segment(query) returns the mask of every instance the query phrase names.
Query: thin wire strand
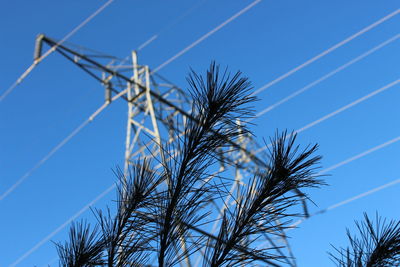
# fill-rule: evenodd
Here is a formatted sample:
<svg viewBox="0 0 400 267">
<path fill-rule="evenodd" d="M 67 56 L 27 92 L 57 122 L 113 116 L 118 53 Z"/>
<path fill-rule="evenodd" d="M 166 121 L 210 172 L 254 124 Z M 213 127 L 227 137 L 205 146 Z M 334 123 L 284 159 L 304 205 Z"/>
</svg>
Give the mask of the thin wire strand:
<svg viewBox="0 0 400 267">
<path fill-rule="evenodd" d="M 288 230 L 296 228 L 297 226 L 310 218 L 316 216 L 314 215 L 319 215 L 327 212 L 328 211 L 335 209 L 352 202 L 368 196 L 375 193 L 392 186 L 396 185 L 400 183 L 400 179 L 397 179 L 390 182 L 374 188 L 372 189 L 352 197 L 342 201 L 334 204 L 324 209 L 320 210 L 315 213 L 310 215 L 308 218 L 304 218 L 292 224 Z"/>
<path fill-rule="evenodd" d="M 262 1 L 263 0 L 256 0 L 247 6 L 219 25 L 186 47 L 166 61 L 154 69 L 153 70 L 151 74 L 157 72 L 171 63 L 181 56 L 186 53 L 193 48 L 209 37 L 228 24 L 243 14 Z"/>
<path fill-rule="evenodd" d="M 0 102 L 4 100 L 20 83 L 24 80 L 37 65 L 39 63 L 49 55 L 56 50 L 59 45 L 60 47 L 60 45 L 71 37 L 84 26 L 100 13 L 109 5 L 115 0 L 109 0 L 92 14 L 77 26 L 62 39 L 54 46 L 48 50 L 29 67 L 27 69 L 16 81 L 16 82 L 7 89 L 0 97 Z"/>
<path fill-rule="evenodd" d="M 90 121 L 87 119 L 80 125 L 75 129 L 65 138 L 56 146 L 44 157 L 32 168 L 21 177 L 7 190 L 0 196 L 0 201 L 4 200 L 8 195 L 12 193 L 15 189 L 29 177 L 33 174 L 32 173 L 45 163 L 48 159 L 62 147 L 72 138 L 78 134 Z"/>
<path fill-rule="evenodd" d="M 21 177 L 7 190 L 0 196 L 0 201 L 2 201 L 18 187 L 28 178 L 40 167 L 46 162 L 60 149 L 69 141 L 74 137 L 86 126 L 96 118 L 110 103 L 106 102 L 99 108 L 87 119 L 75 129 L 66 137 L 38 162 L 37 162 L 33 168 L 32 168 Z M 113 97 L 113 101 L 121 96 L 126 93 L 126 89 Z"/>
<path fill-rule="evenodd" d="M 348 109 L 365 101 L 370 98 L 379 94 L 387 90 L 396 85 L 400 82 L 400 79 L 397 79 L 397 80 L 386 85 L 362 97 L 348 104 L 329 114 L 328 114 L 317 120 L 297 130 L 296 133 L 299 133 L 304 131 L 312 127 L 317 125 L 322 122 Z"/>
<path fill-rule="evenodd" d="M 306 220 L 311 217 L 339 207 L 352 202 L 359 199 L 380 191 L 384 189 L 395 185 L 400 182 L 400 179 L 395 180 L 362 193 L 345 200 L 332 205 L 324 209 L 322 209 L 312 214 L 308 218 L 304 218 L 298 221 L 291 225 L 291 228 L 295 227 Z M 364 157 L 374 152 L 384 148 L 399 141 L 400 141 L 400 135 L 388 141 L 369 149 L 349 158 L 331 166 L 319 172 L 317 175 L 320 175 L 338 168 L 348 164 L 356 160 Z"/>
<path fill-rule="evenodd" d="M 94 199 L 88 203 L 76 213 L 73 215 L 58 227 L 52 232 L 36 244 L 30 249 L 22 256 L 13 263 L 13 264 L 17 264 L 33 253 L 52 238 L 57 234 L 64 228 L 69 225 L 72 221 L 76 219 L 81 215 L 88 210 L 99 201 L 114 189 L 116 188 L 116 184 L 113 184 L 101 193 Z M 154 168 L 157 169 L 163 165 L 160 163 Z"/>
<path fill-rule="evenodd" d="M 367 150 L 363 152 L 345 160 L 338 163 L 327 168 L 326 168 L 318 173 L 318 175 L 320 175 L 328 172 L 338 168 L 342 166 L 350 163 L 356 160 L 374 152 L 386 147 L 399 141 L 400 141 L 400 136 L 397 137 L 392 139 L 386 142 Z"/>
<path fill-rule="evenodd" d="M 108 188 L 100 194 L 75 214 L 72 216 L 66 221 L 58 227 L 34 246 L 10 265 L 10 267 L 14 267 L 15 266 L 21 262 L 29 256 L 44 244 L 49 241 L 49 240 L 63 229 L 87 210 L 106 195 L 112 190 L 115 188 L 115 184 Z"/>
<path fill-rule="evenodd" d="M 193 13 L 196 9 L 203 5 L 207 0 L 203 0 L 201 1 L 200 1 L 190 8 L 180 16 L 176 19 L 172 21 L 172 22 L 168 24 L 147 40 L 140 45 L 137 49 L 137 51 L 139 51 L 143 49 L 158 38 L 159 36 L 173 27 L 181 21 L 186 17 Z"/>
<path fill-rule="evenodd" d="M 318 211 L 305 218 L 300 219 L 291 225 L 286 231 L 286 232 L 297 227 L 300 224 L 311 217 L 324 213 L 330 210 L 335 209 L 342 206 L 380 191 L 384 189 L 395 185 L 400 183 L 400 179 L 395 180 L 362 193 L 332 205 L 324 209 Z M 356 160 L 364 157 L 370 154 L 386 147 L 400 141 L 400 135 L 388 141 L 369 149 L 349 158 L 322 170 L 316 175 L 320 175 L 338 168 L 348 164 Z M 269 242 L 265 242 L 260 245 L 260 247 L 265 246 Z"/>
<path fill-rule="evenodd" d="M 356 57 L 342 65 L 330 72 L 316 80 L 310 83 L 288 96 L 264 109 L 255 115 L 257 116 L 251 120 L 253 120 L 269 112 L 275 108 L 283 104 L 297 96 L 307 91 L 318 84 L 333 76 L 343 70 L 347 68 L 361 60 L 377 51 L 400 38 L 400 34 L 396 34 L 396 35 L 381 43 L 364 53 Z"/>
<path fill-rule="evenodd" d="M 288 134 L 286 137 L 302 132 L 315 126 L 323 122 L 324 121 L 329 119 L 348 109 L 361 103 L 372 97 L 377 95 L 387 90 L 396 85 L 400 82 L 400 79 L 398 79 L 394 81 L 368 94 L 342 107 L 316 120 L 298 129 L 292 133 Z M 269 148 L 272 144 L 272 143 L 269 144 L 257 150 L 256 153 L 263 151 Z"/>
<path fill-rule="evenodd" d="M 400 13 L 400 9 L 397 10 L 389 14 L 359 31 L 356 33 L 345 39 L 331 47 L 325 50 L 321 53 L 289 71 L 270 82 L 264 85 L 255 91 L 252 95 L 256 95 L 269 88 L 279 82 L 283 80 L 300 70 L 314 62 L 319 59 L 329 54 L 344 45 L 356 38 L 369 31 L 386 21 Z"/>
</svg>

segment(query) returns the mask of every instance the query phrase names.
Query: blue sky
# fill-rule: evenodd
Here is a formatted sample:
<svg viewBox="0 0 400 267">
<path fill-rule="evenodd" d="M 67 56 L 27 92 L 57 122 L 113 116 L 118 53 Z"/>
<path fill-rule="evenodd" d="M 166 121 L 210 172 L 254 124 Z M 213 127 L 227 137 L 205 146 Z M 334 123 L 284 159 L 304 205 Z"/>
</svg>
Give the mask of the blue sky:
<svg viewBox="0 0 400 267">
<path fill-rule="evenodd" d="M 389 0 L 384 1 L 360 0 L 347 1 L 287 0 L 277 1 L 261 0 L 246 12 L 160 70 L 161 74 L 183 88 L 188 88 L 185 79 L 190 67 L 201 73 L 213 59 L 234 71 L 240 69 L 252 82 L 256 90 L 398 9 L 399 1 Z M 126 104 L 122 101 L 113 104 L 95 120 L 64 146 L 0 203 L 1 217 L 0 266 L 9 266 L 75 214 L 84 206 L 115 182 L 112 168 L 123 164 L 126 120 Z M 103 103 L 103 87 L 55 52 L 41 62 L 17 88 L 0 102 L 0 195 L 8 189 Z M 67 41 L 123 58 L 157 33 L 159 37 L 139 52 L 139 62 L 155 68 L 253 2 L 232 0 L 162 1 L 116 0 Z M 260 144 L 278 129 L 297 130 L 399 79 L 400 56 L 399 43 L 396 39 L 345 69 L 253 121 L 256 125 L 252 128 Z M 34 41 L 37 34 L 42 33 L 59 40 L 107 1 L 44 1 L 15 0 L 0 2 L 1 65 L 0 94 L 4 93 L 32 62 Z M 300 144 L 319 143 L 323 169 L 334 165 L 399 136 L 400 85 L 395 85 L 300 133 L 298 139 Z M 361 219 L 364 211 L 372 215 L 377 211 L 388 218 L 398 219 L 398 184 L 309 219 L 290 232 L 292 248 L 300 266 L 332 266 L 326 251 L 332 251 L 330 245 L 346 245 L 345 227 L 353 228 L 355 219 Z M 309 190 L 310 197 L 317 204 L 309 209 L 314 212 L 400 178 L 398 170 L 400 142 L 395 142 L 383 148 L 328 172 L 326 188 Z M 400 16 L 396 15 L 276 84 L 259 93 L 255 109 L 259 112 L 391 38 L 399 34 Z M 55 245 L 46 241 L 17 266 L 44 266 L 56 257 Z M 115 197 L 113 192 L 97 202 L 96 207 L 103 207 Z M 55 242 L 65 240 L 67 227 L 52 238 Z M 93 219 L 92 214 L 88 211 L 81 216 Z"/>
</svg>

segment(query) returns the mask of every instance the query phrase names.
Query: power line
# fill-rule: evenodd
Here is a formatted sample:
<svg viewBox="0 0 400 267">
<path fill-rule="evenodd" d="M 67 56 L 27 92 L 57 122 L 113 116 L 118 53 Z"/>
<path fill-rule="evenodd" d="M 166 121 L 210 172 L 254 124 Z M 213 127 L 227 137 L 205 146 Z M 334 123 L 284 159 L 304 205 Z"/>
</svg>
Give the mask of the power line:
<svg viewBox="0 0 400 267">
<path fill-rule="evenodd" d="M 206 39 L 225 26 L 243 14 L 262 1 L 263 0 L 256 0 L 250 4 L 219 25 L 186 47 L 166 61 L 154 69 L 153 69 L 152 73 L 158 72 L 160 70 L 181 56 Z"/>
<path fill-rule="evenodd" d="M 349 203 L 380 191 L 384 189 L 395 185 L 400 183 L 400 179 L 395 180 L 362 193 L 332 205 L 324 209 L 318 211 L 305 218 L 303 218 L 293 223 L 287 231 L 296 228 L 300 224 L 311 217 L 321 214 Z M 390 140 L 381 144 L 366 150 L 354 156 L 344 160 L 325 169 L 319 172 L 317 175 L 320 175 L 338 168 L 348 164 L 356 160 L 364 157 L 370 154 L 386 147 L 399 141 L 400 141 L 400 135 Z M 266 243 L 261 244 L 261 247 L 267 244 L 269 242 L 264 242 Z"/>
<path fill-rule="evenodd" d="M 7 197 L 10 194 L 22 183 L 29 177 L 33 174 L 32 173 L 42 165 L 55 153 L 62 147 L 72 138 L 77 134 L 91 121 L 87 120 L 86 120 L 74 130 L 56 146 L 32 168 L 21 177 L 7 190 L 0 196 L 0 201 Z"/>
<path fill-rule="evenodd" d="M 34 167 L 32 168 L 21 177 L 7 190 L 0 196 L 0 202 L 10 194 L 28 178 L 40 167 L 46 162 L 61 148 L 69 141 L 75 136 L 86 126 L 96 118 L 110 103 L 106 102 L 99 108 L 87 119 L 75 129 L 66 137 L 58 144 L 44 157 L 40 161 L 36 163 Z M 126 89 L 113 97 L 113 101 L 117 99 L 121 96 L 126 93 Z"/>
<path fill-rule="evenodd" d="M 63 43 L 71 37 L 84 26 L 100 13 L 109 5 L 115 0 L 109 0 L 99 8 L 92 14 L 77 26 L 62 39 L 54 46 L 44 53 L 40 58 L 36 59 L 32 65 L 26 69 L 26 71 L 17 79 L 15 83 L 8 88 L 0 97 L 0 102 L 4 100 L 19 84 L 23 81 L 36 66 L 39 63 L 49 55 L 57 49 L 57 47 Z"/>
<path fill-rule="evenodd" d="M 324 213 L 327 211 L 334 209 L 349 203 L 377 192 L 389 187 L 393 186 L 400 182 L 400 179 L 395 180 L 362 193 L 345 200 L 332 205 L 324 209 L 320 210 L 315 213 L 310 215 L 308 218 L 304 218 L 294 223 L 291 227 L 295 227 L 307 219 L 313 216 Z M 386 147 L 399 141 L 400 141 L 400 136 L 397 137 L 360 153 L 354 156 L 342 161 L 327 168 L 326 168 L 316 175 L 320 175 L 333 170 L 350 163 L 365 156 Z"/>
<path fill-rule="evenodd" d="M 88 203 L 76 213 L 73 215 L 53 231 L 40 241 L 36 244 L 22 256 L 16 260 L 13 264 L 15 265 L 19 263 L 27 257 L 31 255 L 33 253 L 53 237 L 57 234 L 69 224 L 94 205 L 114 189 L 116 188 L 116 184 L 112 185 L 102 192 L 91 201 Z M 155 169 L 156 169 L 162 166 L 162 164 L 161 163 L 157 165 Z"/>
<path fill-rule="evenodd" d="M 0 196 L 0 201 L 2 200 L 15 190 L 19 185 L 25 181 L 28 177 L 32 175 L 32 173 L 42 165 L 55 153 L 71 139 L 79 133 L 89 122 L 93 121 L 96 116 L 107 106 L 107 103 L 105 103 L 94 113 L 85 121 L 80 125 L 64 139 L 55 147 L 41 160 L 32 168 L 26 173 L 15 183 L 5 192 L 1 195 Z M 114 100 L 126 93 L 126 89 L 115 96 L 113 99 Z M 118 66 L 121 66 L 124 62 L 128 60 L 129 56 L 123 60 Z"/>
<path fill-rule="evenodd" d="M 72 216 L 66 221 L 58 227 L 52 232 L 39 242 L 33 247 L 11 264 L 10 267 L 14 267 L 22 261 L 29 256 L 44 244 L 48 241 L 55 235 L 63 229 L 74 220 L 77 218 L 88 209 L 106 195 L 112 190 L 115 188 L 115 184 L 105 190 L 75 214 Z"/>
<path fill-rule="evenodd" d="M 346 110 L 365 101 L 370 98 L 374 96 L 387 90 L 396 85 L 400 82 L 400 79 L 397 79 L 397 80 L 386 85 L 362 97 L 338 109 L 337 110 L 326 115 L 321 118 L 310 123 L 297 130 L 296 129 L 296 133 L 299 133 L 304 131 L 312 127 L 317 125 L 322 122 Z"/>
<path fill-rule="evenodd" d="M 400 38 L 400 34 L 396 34 L 396 35 L 381 43 L 364 53 L 356 57 L 323 76 L 316 80 L 310 83 L 293 93 L 288 96 L 264 109 L 258 113 L 256 115 L 254 119 L 259 117 L 263 115 L 277 107 L 285 103 L 295 97 L 307 91 L 318 84 L 331 77 L 359 61 L 370 55 L 389 44 Z"/>
<path fill-rule="evenodd" d="M 256 95 L 277 83 L 285 79 L 298 71 L 314 62 L 319 59 L 325 56 L 344 45 L 356 38 L 369 31 L 398 14 L 400 11 L 398 8 L 397 10 L 389 14 L 368 26 L 331 47 L 325 50 L 321 53 L 289 71 L 270 82 L 264 85 L 255 91 L 252 95 Z"/>
<path fill-rule="evenodd" d="M 386 142 L 367 150 L 363 152 L 345 160 L 329 167 L 318 173 L 318 175 L 328 172 L 354 161 L 367 155 L 371 153 L 381 149 L 399 141 L 400 141 L 400 136 L 397 137 L 392 139 Z"/>
<path fill-rule="evenodd" d="M 176 19 L 170 23 L 168 24 L 147 40 L 140 45 L 137 49 L 137 51 L 139 51 L 143 49 L 158 38 L 162 33 L 168 30 L 177 24 L 186 17 L 191 14 L 195 10 L 204 4 L 207 0 L 203 0 L 201 1 L 200 1 L 196 4 L 190 8 L 184 13 Z"/>
<path fill-rule="evenodd" d="M 322 213 L 330 210 L 335 209 L 339 207 L 354 201 L 367 196 L 374 193 L 382 190 L 391 186 L 398 184 L 400 182 L 400 178 L 396 180 L 392 181 L 383 185 L 377 187 L 365 192 L 355 196 L 348 199 L 332 205 L 322 211 L 319 211 Z"/>
<path fill-rule="evenodd" d="M 400 179 L 397 179 L 390 182 L 377 187 L 347 199 L 334 204 L 324 209 L 320 210 L 306 218 L 299 220 L 291 225 L 290 228 L 294 228 L 296 227 L 303 222 L 316 215 L 319 215 L 327 212 L 328 211 L 338 208 L 342 206 L 350 203 L 357 200 L 380 191 L 386 188 L 396 185 L 400 183 Z"/>
<path fill-rule="evenodd" d="M 396 85 L 400 83 L 400 79 L 398 79 L 394 81 L 368 94 L 342 107 L 316 120 L 298 129 L 292 133 L 288 134 L 287 137 L 293 134 L 296 134 L 304 131 L 319 124 L 324 121 L 329 119 L 346 110 L 361 103 L 374 96 L 387 90 Z M 256 151 L 257 153 L 265 150 L 273 144 L 271 143 Z"/>
</svg>

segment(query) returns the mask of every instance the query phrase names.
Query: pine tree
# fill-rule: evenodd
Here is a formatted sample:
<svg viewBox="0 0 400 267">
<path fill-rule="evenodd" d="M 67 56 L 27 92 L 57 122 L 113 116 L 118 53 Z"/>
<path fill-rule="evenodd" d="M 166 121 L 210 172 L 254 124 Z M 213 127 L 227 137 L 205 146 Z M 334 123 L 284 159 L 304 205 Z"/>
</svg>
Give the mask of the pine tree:
<svg viewBox="0 0 400 267">
<path fill-rule="evenodd" d="M 115 173 L 118 178 L 116 214 L 111 214 L 111 209 L 94 211 L 98 223 L 92 228 L 85 220 L 72 224 L 68 242 L 56 244 L 60 260 L 60 266 L 72 267 L 85 266 L 150 266 L 152 262 L 158 262 L 159 267 L 185 265 L 185 260 L 195 255 L 201 255 L 203 266 L 246 266 L 258 264 L 269 266 L 291 265 L 287 255 L 281 253 L 282 246 L 257 247 L 262 236 L 270 240 L 282 236 L 294 215 L 293 208 L 308 197 L 302 189 L 319 187 L 325 183 L 315 174 L 321 157 L 315 155 L 318 145 L 309 146 L 302 150 L 295 143 L 297 135 L 277 132 L 272 139 L 268 157 L 264 159 L 264 167 L 259 169 L 234 196 L 230 195 L 234 204 L 226 206 L 219 222 L 219 229 L 215 236 L 208 231 L 210 223 L 208 219 L 212 212 L 209 207 L 210 202 L 226 204 L 223 200 L 230 193 L 226 188 L 228 177 L 210 175 L 210 168 L 219 162 L 218 151 L 225 148 L 236 149 L 229 146 L 229 141 L 235 141 L 244 134 L 252 134 L 247 125 L 237 123 L 252 117 L 251 103 L 256 100 L 251 94 L 251 86 L 247 78 L 242 78 L 240 71 L 231 76 L 213 62 L 204 77 L 193 72 L 188 77 L 193 103 L 190 116 L 183 130 L 184 134 L 175 143 L 159 144 L 165 156 L 161 163 L 163 171 L 155 170 L 156 159 L 138 159 L 127 174 L 117 168 Z M 400 222 L 391 221 L 387 224 L 377 217 L 376 226 L 365 214 L 365 222 L 356 224 L 362 237 L 358 238 L 348 233 L 351 247 L 336 249 L 337 255 L 331 254 L 333 261 L 339 266 L 400 266 Z"/>
</svg>

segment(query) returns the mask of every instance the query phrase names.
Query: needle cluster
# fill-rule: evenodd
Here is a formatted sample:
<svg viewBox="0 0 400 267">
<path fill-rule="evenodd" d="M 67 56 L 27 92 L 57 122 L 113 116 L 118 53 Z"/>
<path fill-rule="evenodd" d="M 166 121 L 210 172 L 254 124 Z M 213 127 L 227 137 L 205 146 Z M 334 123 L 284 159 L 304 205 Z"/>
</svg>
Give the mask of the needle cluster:
<svg viewBox="0 0 400 267">
<path fill-rule="evenodd" d="M 270 152 L 270 161 L 267 169 L 256 174 L 250 181 L 246 189 L 240 193 L 233 208 L 226 207 L 217 241 L 212 239 L 208 248 L 208 261 L 204 262 L 204 266 L 230 266 L 242 263 L 248 264 L 253 261 L 260 260 L 276 266 L 272 260 L 279 261 L 283 258 L 275 252 L 278 247 L 270 247 L 266 249 L 253 249 L 251 254 L 235 249 L 238 245 L 248 248 L 252 248 L 252 244 L 264 233 L 278 235 L 287 227 L 285 222 L 294 215 L 286 212 L 290 207 L 297 204 L 301 199 L 300 194 L 290 194 L 291 190 L 309 187 L 317 187 L 323 183 L 314 176 L 313 169 L 320 159 L 319 156 L 311 157 L 317 148 L 316 145 L 299 152 L 299 147 L 294 145 L 296 136 L 292 135 L 288 139 L 285 131 L 281 136 L 277 134 L 272 142 L 273 146 Z"/>
<path fill-rule="evenodd" d="M 338 266 L 355 267 L 365 267 L 400 266 L 400 221 L 387 221 L 376 214 L 376 219 L 374 223 L 366 214 L 364 214 L 364 221 L 360 222 L 356 222 L 356 226 L 359 232 L 359 236 L 352 235 L 348 229 L 347 234 L 350 245 L 346 248 L 335 248 L 338 255 L 330 253 L 332 259 Z"/>
</svg>

